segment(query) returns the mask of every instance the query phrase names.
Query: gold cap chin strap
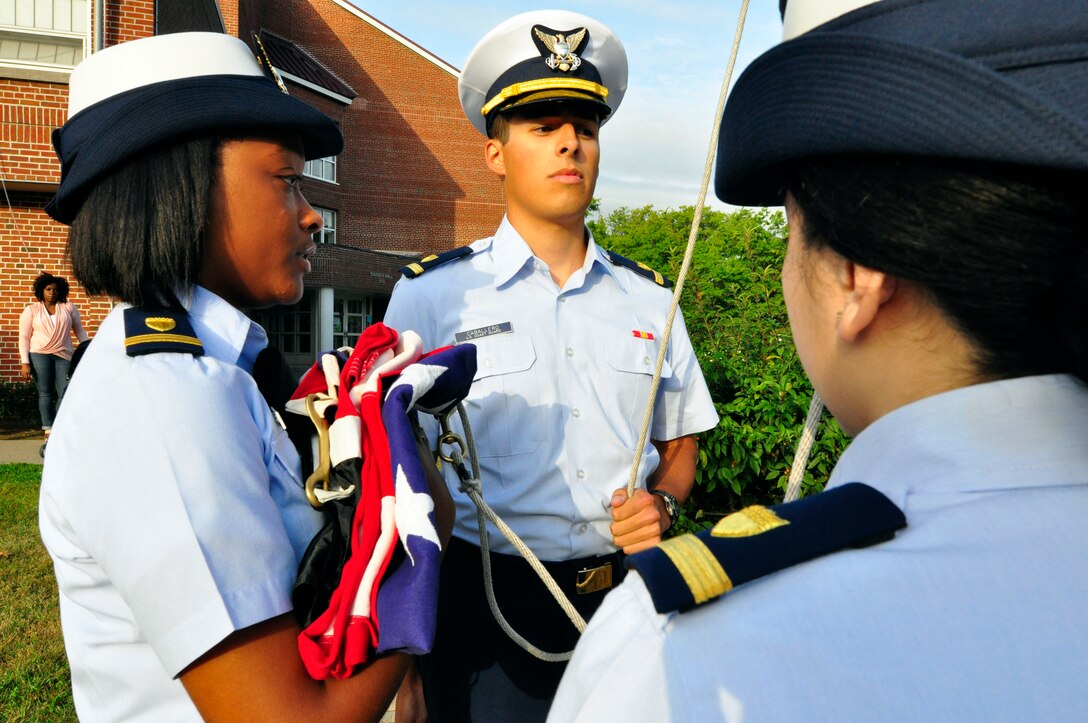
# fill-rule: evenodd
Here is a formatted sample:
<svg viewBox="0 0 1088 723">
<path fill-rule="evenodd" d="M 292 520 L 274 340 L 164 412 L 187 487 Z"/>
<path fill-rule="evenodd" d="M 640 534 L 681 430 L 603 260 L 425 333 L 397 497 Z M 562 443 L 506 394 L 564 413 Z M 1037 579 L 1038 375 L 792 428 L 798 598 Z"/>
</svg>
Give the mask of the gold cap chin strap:
<svg viewBox="0 0 1088 723">
<path fill-rule="evenodd" d="M 481 115 L 485 116 L 498 106 L 510 99 L 530 93 L 547 90 L 563 91 L 561 90 L 578 91 L 599 97 L 601 101 L 606 100 L 609 92 L 607 88 L 596 82 L 575 78 L 556 77 L 539 79 L 516 83 L 506 87 L 484 104 L 481 110 Z M 573 98 L 581 95 L 572 94 Z"/>
</svg>

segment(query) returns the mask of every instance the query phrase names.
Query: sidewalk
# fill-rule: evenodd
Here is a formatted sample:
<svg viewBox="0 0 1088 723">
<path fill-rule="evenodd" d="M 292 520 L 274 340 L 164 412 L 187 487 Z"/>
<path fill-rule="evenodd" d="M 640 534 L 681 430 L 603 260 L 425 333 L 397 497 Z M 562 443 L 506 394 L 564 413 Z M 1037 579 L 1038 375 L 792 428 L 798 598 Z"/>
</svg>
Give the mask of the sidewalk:
<svg viewBox="0 0 1088 723">
<path fill-rule="evenodd" d="M 44 440 L 40 438 L 34 439 L 10 439 L 0 440 L 0 464 L 25 463 L 41 464 L 43 460 L 39 454 L 39 450 Z"/>
</svg>

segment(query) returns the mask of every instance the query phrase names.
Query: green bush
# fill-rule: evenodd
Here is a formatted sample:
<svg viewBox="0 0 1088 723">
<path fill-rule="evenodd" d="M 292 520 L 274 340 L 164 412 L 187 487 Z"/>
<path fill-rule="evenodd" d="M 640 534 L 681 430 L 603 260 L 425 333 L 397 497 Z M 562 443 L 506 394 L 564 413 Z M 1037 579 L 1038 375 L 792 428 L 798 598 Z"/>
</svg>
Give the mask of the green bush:
<svg viewBox="0 0 1088 723">
<path fill-rule="evenodd" d="M 703 528 L 719 516 L 749 504 L 774 504 L 782 501 L 796 445 L 813 391 L 796 356 L 781 290 L 780 275 L 788 231 L 782 212 L 742 210 L 729 213 L 708 209 L 704 213 L 692 263 L 680 301 L 687 327 L 721 418 L 719 426 L 701 436 L 696 485 L 679 529 Z M 692 207 L 661 211 L 646 207 L 637 209 L 622 208 L 588 222 L 596 240 L 605 247 L 642 262 L 675 279 L 679 273 L 693 217 Z M 840 429 L 833 421 L 822 425 L 804 474 L 803 493 L 821 490 L 846 441 Z"/>
<path fill-rule="evenodd" d="M 38 421 L 37 394 L 36 386 L 33 382 L 13 381 L 0 381 L 0 419 L 12 420 L 16 422 L 25 422 L 29 427 L 37 426 Z"/>
</svg>

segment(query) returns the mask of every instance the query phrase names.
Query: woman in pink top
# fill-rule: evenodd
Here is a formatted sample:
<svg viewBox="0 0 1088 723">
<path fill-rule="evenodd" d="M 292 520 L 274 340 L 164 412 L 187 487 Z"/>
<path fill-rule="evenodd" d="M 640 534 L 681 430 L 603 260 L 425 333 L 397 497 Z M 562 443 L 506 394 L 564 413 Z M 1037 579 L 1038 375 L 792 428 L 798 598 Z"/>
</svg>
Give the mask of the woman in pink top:
<svg viewBox="0 0 1088 723">
<path fill-rule="evenodd" d="M 26 307 L 20 317 L 19 352 L 22 364 L 20 373 L 24 379 L 34 378 L 39 392 L 39 409 L 43 429 L 48 437 L 67 384 L 70 361 L 73 354 L 71 335 L 75 334 L 80 343 L 87 341 L 88 337 L 81 324 L 78 308 L 67 300 L 69 285 L 66 279 L 43 272 L 34 282 L 34 294 L 37 300 Z"/>
</svg>

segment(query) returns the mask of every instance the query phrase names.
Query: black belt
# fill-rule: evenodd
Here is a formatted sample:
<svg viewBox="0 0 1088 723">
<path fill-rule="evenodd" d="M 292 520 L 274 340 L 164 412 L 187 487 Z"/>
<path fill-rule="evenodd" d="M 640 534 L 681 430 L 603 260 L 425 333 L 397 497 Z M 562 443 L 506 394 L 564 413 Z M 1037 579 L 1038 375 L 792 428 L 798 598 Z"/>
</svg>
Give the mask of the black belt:
<svg viewBox="0 0 1088 723">
<path fill-rule="evenodd" d="M 623 563 L 625 555 L 621 550 L 612 554 L 560 561 L 541 561 L 544 567 L 567 596 L 584 595 L 606 591 L 619 584 L 626 573 Z M 490 554 L 493 581 L 497 587 L 506 582 L 517 584 L 527 575 L 536 576 L 528 562 L 520 556 L 492 552 Z M 478 560 L 481 550 L 476 546 L 457 538 L 451 538 L 447 556 L 457 557 L 473 553 Z"/>
<path fill-rule="evenodd" d="M 620 583 L 626 570 L 623 566 L 624 554 L 619 551 L 608 555 L 554 562 L 541 561 L 543 565 L 566 593 L 580 595 L 607 590 Z"/>
</svg>

